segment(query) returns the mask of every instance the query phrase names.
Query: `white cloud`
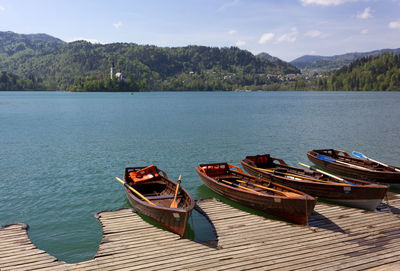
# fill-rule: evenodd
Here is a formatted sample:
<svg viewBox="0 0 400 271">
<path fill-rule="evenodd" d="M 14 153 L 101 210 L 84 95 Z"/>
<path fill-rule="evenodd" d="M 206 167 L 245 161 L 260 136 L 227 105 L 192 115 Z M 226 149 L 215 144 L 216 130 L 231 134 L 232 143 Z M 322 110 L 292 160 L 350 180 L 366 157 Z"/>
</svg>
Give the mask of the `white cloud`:
<svg viewBox="0 0 400 271">
<path fill-rule="evenodd" d="M 120 21 L 116 23 L 113 23 L 113 26 L 117 29 L 118 29 L 122 26 L 122 22 Z"/>
<path fill-rule="evenodd" d="M 4 11 L 6 9 L 2 6 L 0 6 L 0 12 Z"/>
<path fill-rule="evenodd" d="M 79 41 L 81 40 L 89 42 L 93 44 L 101 44 L 103 43 L 99 41 L 99 40 L 87 38 L 81 37 L 77 37 L 75 38 L 71 38 L 73 39 L 66 41 L 69 42 Z"/>
<path fill-rule="evenodd" d="M 306 6 L 307 5 L 312 5 L 329 6 L 335 6 L 346 3 L 347 2 L 353 2 L 358 0 L 301 0 L 302 4 L 302 5 Z"/>
<path fill-rule="evenodd" d="M 227 33 L 230 35 L 234 35 L 237 34 L 237 31 L 235 30 L 231 30 Z"/>
<path fill-rule="evenodd" d="M 363 29 L 360 33 L 364 35 L 368 34 L 368 29 Z"/>
<path fill-rule="evenodd" d="M 316 55 L 318 53 L 314 50 L 313 49 L 310 53 L 309 51 L 309 55 Z"/>
<path fill-rule="evenodd" d="M 296 27 L 293 27 L 289 33 L 286 33 L 280 36 L 277 40 L 277 42 L 285 42 L 283 41 L 290 42 L 295 42 L 297 38 L 298 32 Z"/>
<path fill-rule="evenodd" d="M 239 41 L 236 42 L 236 46 L 239 47 L 243 46 L 247 43 L 244 41 L 239 40 Z"/>
<path fill-rule="evenodd" d="M 371 10 L 370 6 L 369 8 L 368 6 L 363 12 L 357 14 L 357 18 L 362 19 L 367 19 L 372 17 Z"/>
<path fill-rule="evenodd" d="M 274 33 L 265 33 L 260 37 L 259 42 L 259 44 L 263 44 L 273 39 L 275 35 Z"/>
<path fill-rule="evenodd" d="M 398 21 L 393 21 L 389 23 L 388 27 L 392 29 L 400 29 L 400 20 L 396 20 Z"/>
<path fill-rule="evenodd" d="M 305 36 L 307 36 L 313 38 L 320 37 L 322 36 L 322 32 L 321 32 L 317 30 L 311 30 L 307 32 L 306 31 Z"/>
</svg>

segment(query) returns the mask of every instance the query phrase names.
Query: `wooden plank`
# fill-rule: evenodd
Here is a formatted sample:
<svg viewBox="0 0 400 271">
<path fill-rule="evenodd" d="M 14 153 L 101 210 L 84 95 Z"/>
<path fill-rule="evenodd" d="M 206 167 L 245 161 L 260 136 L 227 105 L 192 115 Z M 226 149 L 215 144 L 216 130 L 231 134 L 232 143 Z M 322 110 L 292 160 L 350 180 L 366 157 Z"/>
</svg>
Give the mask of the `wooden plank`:
<svg viewBox="0 0 400 271">
<path fill-rule="evenodd" d="M 10 237 L 0 238 L 0 242 L 5 243 L 11 243 L 21 241 L 29 240 L 27 236 L 14 236 Z"/>
<path fill-rule="evenodd" d="M 27 236 L 26 230 L 19 229 L 18 231 L 12 231 L 6 230 L 2 232 L 0 230 L 0 239 L 6 238 L 10 238 L 20 236 Z"/>
<path fill-rule="evenodd" d="M 348 225 L 343 225 L 342 227 L 335 225 L 328 225 L 325 227 L 319 229 L 322 229 L 334 231 L 337 230 L 343 230 L 343 232 L 350 233 L 354 233 L 362 231 L 364 232 L 375 228 L 384 229 L 385 229 L 397 226 L 395 225 L 400 225 L 399 221 L 382 220 L 384 221 L 377 223 L 373 225 L 363 224 L 362 224 L 360 220 L 358 223 L 352 223 Z M 379 221 L 379 218 L 375 218 L 375 219 Z"/>
<path fill-rule="evenodd" d="M 147 240 L 143 242 L 137 242 L 131 243 L 117 244 L 114 246 L 108 246 L 105 248 L 101 248 L 95 256 L 95 258 L 96 258 L 105 254 L 116 253 L 114 252 L 129 249 L 133 254 L 136 250 L 136 253 L 141 253 L 145 247 L 147 249 L 151 248 L 152 249 L 157 248 L 157 244 L 161 245 L 165 243 L 170 244 L 171 244 L 171 240 L 167 239 L 163 239 L 165 240 Z"/>
<path fill-rule="evenodd" d="M 65 263 L 61 262 L 53 261 L 50 260 L 46 261 L 34 262 L 25 264 L 21 264 L 17 266 L 13 266 L 4 268 L 4 270 L 8 270 L 12 271 L 17 270 L 38 270 L 38 269 L 42 270 L 42 268 L 50 268 L 50 270 L 54 270 L 57 266 L 65 266 Z"/>
<path fill-rule="evenodd" d="M 204 262 L 200 263 L 203 267 L 203 263 Z M 298 251 L 298 249 L 295 249 L 295 251 Z M 203 259 L 203 257 L 200 258 Z M 352 244 L 355 245 L 357 244 Z M 280 251 L 279 253 L 281 253 Z M 257 253 L 256 255 L 258 255 Z"/>
<path fill-rule="evenodd" d="M 355 258 L 343 255 L 344 254 L 340 254 L 335 257 L 334 256 L 336 255 L 328 255 L 326 259 L 324 261 L 314 262 L 306 261 L 302 261 L 306 263 L 302 265 L 298 264 L 298 270 L 309 270 L 310 267 L 315 266 L 315 268 L 321 269 L 325 268 L 329 268 L 333 267 L 336 268 L 340 262 L 346 261 L 355 261 L 360 258 L 359 257 L 355 257 Z M 365 250 L 365 248 L 361 247 L 359 248 L 354 250 L 349 252 L 349 253 L 354 252 Z M 369 255 L 365 257 L 371 258 L 372 261 L 376 261 L 374 260 L 376 259 L 369 254 Z"/>
<path fill-rule="evenodd" d="M 219 240 L 218 244 L 224 248 L 216 250 L 179 237 L 149 224 L 129 209 L 112 212 L 101 212 L 98 219 L 102 226 L 103 236 L 98 252 L 93 260 L 75 264 L 56 263 L 55 258 L 36 248 L 30 241 L 25 230 L 21 230 L 21 225 L 13 225 L 7 234 L 1 234 L 5 229 L 0 230 L 0 268 L 4 270 L 1 259 L 11 259 L 12 267 L 21 266 L 51 270 L 51 266 L 47 266 L 51 261 L 55 262 L 55 270 L 132 270 L 143 270 L 187 268 L 194 269 L 237 269 L 250 268 L 273 269 L 312 268 L 316 267 L 335 268 L 337 264 L 341 264 L 341 268 L 370 268 L 376 265 L 375 259 L 382 259 L 381 264 L 390 263 L 400 259 L 400 254 L 396 250 L 400 244 L 400 216 L 386 213 L 367 212 L 362 210 L 324 204 L 318 204 L 316 208 L 317 213 L 310 219 L 310 224 L 316 227 L 296 226 L 292 224 L 254 215 L 216 201 L 199 202 L 199 206 L 205 211 L 215 227 Z M 32 259 L 39 255 L 44 255 L 43 259 Z M 351 257 L 354 263 L 345 262 Z M 157 254 L 157 262 L 153 259 Z"/>
<path fill-rule="evenodd" d="M 332 222 L 339 221 L 345 221 L 351 219 L 358 219 L 362 218 L 367 219 L 365 218 L 380 217 L 384 218 L 386 217 L 390 217 L 390 214 L 378 213 L 364 213 L 366 214 L 358 213 L 346 213 L 348 214 L 344 214 L 336 216 L 324 216 L 326 217 L 319 220 L 318 221 L 319 224 L 322 221 Z M 310 225 L 313 226 L 311 225 L 315 222 L 311 222 Z"/>
<path fill-rule="evenodd" d="M 25 251 L 33 249 L 37 249 L 32 243 L 22 246 L 17 246 L 5 247 L 1 246 L 0 249 L 0 258 L 5 256 L 8 254 L 6 253 L 11 253 L 21 251 Z"/>
<path fill-rule="evenodd" d="M 199 254 L 195 249 L 191 255 L 186 256 L 182 257 L 182 253 L 178 252 L 181 256 L 177 258 L 172 258 L 170 253 L 163 257 L 159 257 L 159 252 L 157 251 L 154 252 L 158 259 L 162 260 L 165 259 L 165 261 L 158 261 L 156 262 L 152 259 L 154 258 L 154 254 L 150 256 L 147 262 L 142 262 L 142 259 L 139 257 L 134 267 L 130 267 L 134 270 L 140 270 L 143 268 L 147 268 L 154 269 L 155 265 L 159 270 L 165 264 L 169 264 L 173 263 L 176 267 L 176 262 L 180 262 L 181 265 L 185 261 L 203 261 L 206 259 L 210 259 L 213 261 L 215 261 L 219 255 L 214 254 L 216 250 L 209 250 Z M 224 253 L 234 254 L 237 253 L 235 250 L 226 251 L 222 250 L 219 252 Z M 121 268 L 121 263 L 129 264 L 130 260 L 127 260 L 123 262 L 118 262 L 118 269 Z M 253 248 L 252 247 L 253 251 L 257 251 L 257 248 Z M 238 249 L 243 251 L 242 248 Z"/>
<path fill-rule="evenodd" d="M 288 252 L 291 252 L 295 254 L 300 254 L 301 257 L 304 250 L 308 247 L 304 247 L 304 243 L 300 241 L 298 243 L 292 242 L 287 242 L 280 244 L 278 243 L 274 245 L 272 244 L 267 244 L 261 248 L 254 254 L 254 258 L 255 258 L 260 261 L 261 254 L 264 253 L 269 254 L 265 256 L 270 260 L 271 259 L 271 255 L 276 255 L 277 258 L 286 257 L 291 253 Z M 339 247 L 343 247 L 343 243 L 342 245 L 338 247 L 337 244 L 330 244 L 333 248 L 342 249 Z M 324 247 L 327 247 L 327 243 L 323 241 L 321 242 Z M 356 244 L 351 244 L 351 243 L 347 246 L 351 246 L 354 247 L 358 245 Z M 314 248 L 314 246 L 310 246 L 308 249 Z M 337 243 L 336 242 L 337 240 L 332 239 Z M 243 258 L 240 260 L 243 261 Z"/>
<path fill-rule="evenodd" d="M 347 261 L 351 259 L 351 261 L 357 260 L 355 258 L 345 255 L 347 254 L 356 251 L 361 251 L 366 249 L 367 248 L 363 246 L 359 246 L 350 250 L 346 249 L 342 250 L 344 251 L 339 251 L 335 253 L 330 253 L 327 255 L 323 255 L 325 254 L 320 255 L 319 251 L 315 251 L 317 252 L 313 253 L 318 255 L 311 257 L 306 257 L 306 255 L 305 254 L 302 258 L 301 262 L 305 262 L 308 264 L 304 265 L 305 270 L 306 270 L 312 266 L 317 265 L 317 269 L 321 269 L 327 266 L 333 266 L 331 265 L 337 266 L 337 264 L 341 261 Z M 283 261 L 277 265 L 270 265 L 275 268 L 279 268 L 287 265 L 288 264 Z M 292 261 L 289 263 L 297 265 L 295 266 L 299 268 L 299 269 L 303 267 L 300 265 L 299 261 Z M 318 264 L 315 260 L 320 260 L 322 261 Z M 397 246 L 396 244 L 393 246 Z"/>
<path fill-rule="evenodd" d="M 29 255 L 25 257 L 17 259 L 13 259 L 7 262 L 3 263 L 1 263 L 0 268 L 2 269 L 8 267 L 17 267 L 20 265 L 26 264 L 29 263 L 33 263 L 43 261 L 55 261 L 55 259 L 54 257 L 49 255 L 50 254 L 42 254 L 38 255 Z"/>
<path fill-rule="evenodd" d="M 331 258 L 332 255 L 329 255 L 327 258 L 327 260 L 332 260 L 332 256 Z M 300 266 L 296 265 L 297 268 L 300 268 L 298 267 Z M 322 266 L 318 266 L 318 268 L 320 267 Z M 308 266 L 306 269 L 307 271 Z M 361 248 L 362 250 L 362 247 Z M 326 260 L 325 259 L 325 261 L 326 261 Z"/>
<path fill-rule="evenodd" d="M 400 270 L 400 256 L 392 256 L 392 257 L 381 259 L 377 263 L 376 261 L 356 266 L 342 269 L 343 270 L 352 270 L 356 271 L 358 270 L 379 271 L 396 271 Z"/>
<path fill-rule="evenodd" d="M 45 253 L 45 252 L 36 248 L 32 248 L 24 249 L 26 248 L 20 249 L 22 248 L 18 249 L 9 250 L 5 252 L 0 254 L 0 263 L 2 262 L 5 257 L 5 260 L 9 259 L 11 257 L 19 257 L 21 258 L 27 255 L 38 254 Z"/>
<path fill-rule="evenodd" d="M 103 246 L 103 244 L 107 244 L 115 242 L 137 241 L 144 240 L 157 240 L 158 238 L 163 239 L 167 238 L 171 240 L 175 240 L 179 239 L 179 236 L 175 234 L 170 235 L 169 232 L 153 232 L 145 233 L 142 235 L 132 235 L 128 233 L 124 234 L 121 234 L 110 236 L 105 237 L 100 245 L 101 246 Z"/>
<path fill-rule="evenodd" d="M 385 251 L 380 251 L 376 253 L 372 254 L 368 254 L 354 258 L 350 258 L 346 261 L 341 260 L 337 261 L 335 261 L 329 265 L 325 264 L 320 265 L 318 268 L 322 268 L 319 270 L 334 270 L 352 268 L 358 265 L 361 265 L 361 263 L 375 263 L 374 267 L 380 265 L 381 260 L 389 257 L 396 256 L 400 256 L 400 251 L 395 246 L 394 251 L 395 252 Z"/>
<path fill-rule="evenodd" d="M 129 227 L 133 229 L 138 228 L 143 228 L 151 226 L 153 226 L 147 222 L 143 220 L 141 221 L 133 220 L 133 219 L 129 217 L 130 218 L 120 219 L 110 222 L 111 221 L 104 222 L 103 220 L 102 227 L 122 226 Z"/>
<path fill-rule="evenodd" d="M 11 243 L 6 243 L 0 242 L 1 246 L 0 247 L 0 251 L 3 251 L 15 248 L 26 247 L 30 246 L 33 244 L 29 241 L 31 240 L 25 240 L 27 241 Z"/>
<path fill-rule="evenodd" d="M 136 214 L 136 212 L 131 208 L 126 208 L 117 210 L 114 211 L 110 210 L 102 211 L 97 213 L 97 216 L 103 219 L 106 218 L 111 218 L 121 216 L 123 216 L 127 214 L 131 215 L 132 214 Z"/>
<path fill-rule="evenodd" d="M 340 259 L 344 257 L 343 252 L 356 250 L 358 245 L 354 244 L 352 246 L 348 246 L 345 248 L 334 246 L 331 248 L 327 249 L 327 245 L 322 248 L 312 249 L 303 250 L 292 253 L 286 253 L 286 252 L 282 255 L 275 256 L 267 255 L 260 253 L 258 255 L 259 258 L 255 257 L 256 255 L 250 259 L 246 261 L 242 260 L 240 264 L 234 264 L 235 269 L 231 266 L 225 265 L 221 268 L 217 268 L 214 270 L 238 270 L 244 266 L 248 269 L 256 268 L 257 269 L 264 266 L 268 266 L 267 270 L 275 270 L 285 268 L 292 266 L 296 266 L 297 271 L 301 266 L 300 264 L 306 261 L 307 262 L 311 263 L 312 267 L 320 259 L 322 263 L 325 258 L 330 260 L 334 259 L 337 261 L 338 257 Z M 305 265 L 307 270 L 309 271 L 310 265 Z M 318 271 L 321 266 L 317 265 Z M 350 257 L 347 257 L 348 260 Z"/>
<path fill-rule="evenodd" d="M 158 265 L 170 260 L 174 258 L 178 261 L 183 261 L 185 257 L 190 260 L 191 259 L 197 258 L 199 254 L 207 254 L 207 253 L 212 255 L 214 251 L 210 248 L 204 247 L 200 250 L 198 246 L 190 248 L 186 247 L 182 248 L 182 246 L 178 246 L 175 248 L 158 248 L 152 251 L 146 251 L 142 256 L 142 253 L 138 256 L 133 259 L 136 263 L 135 265 L 142 264 L 149 264 Z M 118 254 L 119 257 L 121 257 L 121 261 L 116 262 L 115 265 L 118 265 L 118 270 L 122 264 L 130 263 L 133 258 L 129 257 L 130 253 L 126 253 L 124 254 Z M 109 258 L 105 257 L 104 259 L 98 259 L 98 263 L 105 263 L 101 265 L 102 267 L 114 265 L 114 263 L 110 263 Z M 157 261 L 153 261 L 156 254 Z"/>
</svg>

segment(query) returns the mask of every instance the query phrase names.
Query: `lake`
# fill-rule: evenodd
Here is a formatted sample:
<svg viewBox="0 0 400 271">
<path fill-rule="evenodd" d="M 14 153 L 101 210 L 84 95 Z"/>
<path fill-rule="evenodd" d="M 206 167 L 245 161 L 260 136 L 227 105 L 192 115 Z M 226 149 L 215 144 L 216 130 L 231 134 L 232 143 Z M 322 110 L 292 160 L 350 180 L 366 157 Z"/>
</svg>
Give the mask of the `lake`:
<svg viewBox="0 0 400 271">
<path fill-rule="evenodd" d="M 0 92 L 0 225 L 16 222 L 25 222 L 30 226 L 29 235 L 35 245 L 63 261 L 77 262 L 93 258 L 101 239 L 101 227 L 93 215 L 100 211 L 129 206 L 122 185 L 115 180 L 115 176 L 122 176 L 125 167 L 155 164 L 175 180 L 182 174 L 182 185 L 198 199 L 216 195 L 202 185 L 194 169 L 199 163 L 214 162 L 227 162 L 240 166 L 240 160 L 249 155 L 269 153 L 293 165 L 300 161 L 309 163 L 306 156 L 307 151 L 318 148 L 336 148 L 350 152 L 354 150 L 359 151 L 375 159 L 400 166 L 400 92 L 180 92 L 120 93 L 22 92 Z M 196 239 L 201 240 L 207 233 L 202 218 L 196 215 L 191 222 Z"/>
</svg>

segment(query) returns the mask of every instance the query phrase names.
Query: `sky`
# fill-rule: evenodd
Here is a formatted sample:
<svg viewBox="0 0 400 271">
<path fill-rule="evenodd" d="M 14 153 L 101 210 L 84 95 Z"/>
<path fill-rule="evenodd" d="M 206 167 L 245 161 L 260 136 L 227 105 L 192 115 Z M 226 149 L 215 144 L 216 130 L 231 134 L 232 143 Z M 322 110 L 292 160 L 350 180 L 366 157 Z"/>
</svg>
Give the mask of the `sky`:
<svg viewBox="0 0 400 271">
<path fill-rule="evenodd" d="M 256 54 L 264 52 L 287 61 L 306 55 L 318 55 L 329 56 L 353 52 L 364 52 L 387 48 L 400 48 L 400 0 L 217 0 L 85 0 L 0 0 L 0 31 L 11 31 L 22 34 L 45 33 L 68 42 L 80 39 L 101 43 L 130 42 L 143 45 L 147 44 L 165 47 L 177 47 L 191 45 L 201 45 L 215 47 L 225 47 L 236 46 Z"/>
</svg>

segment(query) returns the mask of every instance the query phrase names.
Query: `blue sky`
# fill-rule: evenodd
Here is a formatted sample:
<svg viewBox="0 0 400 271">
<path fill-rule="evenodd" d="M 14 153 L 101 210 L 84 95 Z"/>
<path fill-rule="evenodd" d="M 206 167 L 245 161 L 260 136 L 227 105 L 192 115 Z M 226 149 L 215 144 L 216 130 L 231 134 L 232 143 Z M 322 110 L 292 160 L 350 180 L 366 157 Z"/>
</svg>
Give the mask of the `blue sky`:
<svg viewBox="0 0 400 271">
<path fill-rule="evenodd" d="M 84 39 L 102 43 L 127 42 L 171 47 L 191 45 L 200 45 L 222 47 L 236 46 L 254 53 L 266 52 L 284 60 L 289 61 L 306 54 L 324 55 L 328 56 L 356 51 L 361 52 L 379 49 L 400 47 L 400 0 L 283 0 L 279 1 L 257 0 L 134 0 L 112 0 L 108 1 L 98 0 L 0 0 L 0 31 L 11 31 L 24 34 L 35 33 L 46 33 L 66 41 Z"/>
</svg>

